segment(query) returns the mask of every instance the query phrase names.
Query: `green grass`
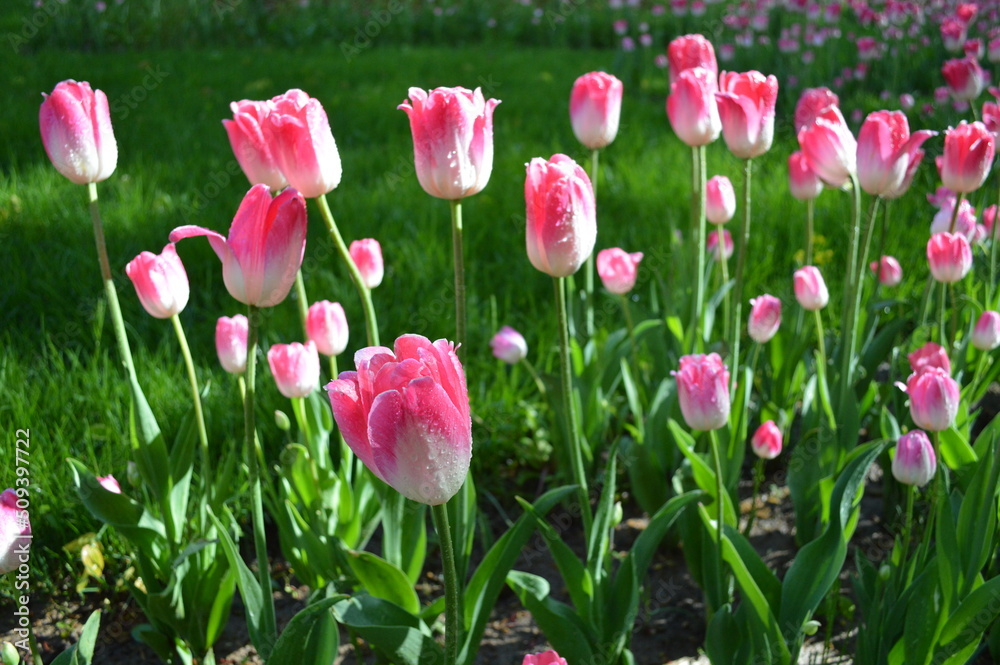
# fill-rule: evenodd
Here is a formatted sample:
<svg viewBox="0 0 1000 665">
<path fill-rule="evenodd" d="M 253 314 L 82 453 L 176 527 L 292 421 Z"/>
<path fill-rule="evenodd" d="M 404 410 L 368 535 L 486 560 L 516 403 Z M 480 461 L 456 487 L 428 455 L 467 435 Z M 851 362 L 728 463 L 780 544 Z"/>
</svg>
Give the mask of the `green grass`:
<svg viewBox="0 0 1000 665">
<path fill-rule="evenodd" d="M 124 264 L 142 250 L 160 251 L 173 227 L 190 222 L 225 232 L 248 185 L 241 173 L 231 176 L 232 154 L 221 123 L 232 100 L 266 98 L 299 86 L 324 103 L 341 153 L 345 177 L 328 199 L 347 240 L 375 236 L 383 246 L 388 273 L 374 295 L 383 341 L 409 332 L 453 338 L 449 205 L 423 194 L 413 173 L 411 140 L 406 116 L 395 108 L 412 86 L 464 85 L 503 100 L 495 114 L 496 162 L 488 188 L 464 204 L 470 320 L 467 371 L 475 416 L 475 470 L 480 486 L 498 493 L 521 461 L 539 455 L 523 446 L 555 428 L 524 371 L 511 372 L 492 357 L 487 341 L 501 324 L 509 324 L 525 333 L 535 363 L 552 374 L 557 368 L 551 279 L 531 268 L 524 251 L 524 163 L 562 151 L 585 163 L 588 156 L 572 135 L 566 108 L 572 81 L 587 70 L 613 68 L 616 52 L 489 48 L 372 48 L 347 64 L 335 44 L 321 50 L 215 49 L 93 55 L 47 51 L 14 60 L 0 116 L 0 262 L 6 268 L 0 283 L 0 408 L 7 431 L 1 445 L 10 460 L 15 428 L 31 428 L 32 511 L 39 571 L 55 585 L 70 565 L 60 546 L 97 526 L 76 500 L 65 457 L 76 456 L 100 473 L 126 478 L 128 405 L 109 324 L 103 315 L 102 293 L 84 187 L 72 186 L 50 166 L 39 140 L 36 116 L 41 94 L 66 77 L 86 81 L 108 93 L 120 154 L 117 172 L 99 187 L 109 251 L 143 387 L 168 437 L 188 405 L 186 378 L 170 325 L 144 314 L 124 273 Z M 660 71 L 627 88 L 619 137 L 602 155 L 598 246 L 646 252 L 634 305 L 639 316 L 652 312 L 650 284 L 662 281 L 678 291 L 687 288 L 677 270 L 691 244 L 670 252 L 669 227 L 685 228 L 688 217 L 690 153 L 672 134 L 664 110 L 666 86 Z M 781 99 L 776 146 L 756 162 L 748 296 L 768 290 L 794 311 L 790 277 L 804 234 L 804 206 L 787 195 L 785 159 L 796 146 L 789 121 L 794 98 Z M 234 381 L 217 366 L 213 342 L 216 317 L 242 311 L 223 287 L 219 262 L 204 241 L 190 239 L 179 246 L 192 286 L 191 301 L 182 315 L 202 382 L 209 383 L 210 438 L 216 455 L 227 454 L 242 435 Z M 304 279 L 311 299 L 340 300 L 352 325 L 352 342 L 341 368 L 364 340 L 361 306 L 311 204 Z M 933 186 L 930 166 L 924 166 L 912 193 L 894 205 L 885 251 L 898 254 L 908 274 L 927 274 L 921 256 L 931 213 L 922 195 Z M 826 272 L 835 317 L 847 244 L 850 196 L 827 191 L 818 202 L 817 227 L 832 251 Z M 272 459 L 282 438 L 268 414 L 288 407 L 264 371 L 258 390 L 266 443 Z M 264 344 L 301 339 L 295 304 L 289 301 L 276 308 L 263 329 Z M 709 148 L 709 174 L 728 174 L 739 191 L 742 167 L 720 140 Z M 0 488 L 14 483 L 13 461 L 0 466 Z M 683 294 L 658 293 L 667 308 Z M 622 325 L 612 307 L 609 325 Z"/>
</svg>

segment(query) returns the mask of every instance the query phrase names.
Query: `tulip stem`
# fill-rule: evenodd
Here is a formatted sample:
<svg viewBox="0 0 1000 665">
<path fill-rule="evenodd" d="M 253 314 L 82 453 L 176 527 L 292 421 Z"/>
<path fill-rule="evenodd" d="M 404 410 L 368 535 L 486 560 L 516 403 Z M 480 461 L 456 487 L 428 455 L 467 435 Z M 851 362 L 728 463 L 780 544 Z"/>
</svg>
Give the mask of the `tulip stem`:
<svg viewBox="0 0 1000 665">
<path fill-rule="evenodd" d="M 727 290 L 724 295 L 723 308 L 723 339 L 730 339 L 731 323 L 731 290 Z M 729 281 L 728 259 L 725 255 L 725 251 L 723 233 L 723 228 L 719 226 L 719 244 L 722 284 L 723 289 Z"/>
<path fill-rule="evenodd" d="M 803 265 L 813 265 L 814 227 L 814 199 L 809 199 L 806 201 L 807 209 L 807 224 L 805 254 L 805 259 Z M 804 315 L 804 310 L 799 308 L 796 315 L 795 332 L 797 337 L 801 332 Z"/>
<path fill-rule="evenodd" d="M 130 379 L 137 383 L 137 377 L 122 315 L 115 285 L 112 277 L 99 208 L 96 183 L 88 183 L 89 208 L 92 220 L 100 267 L 111 314 L 112 322 L 122 363 Z"/>
<path fill-rule="evenodd" d="M 458 644 L 460 639 L 459 604 L 459 582 L 457 575 L 455 554 L 450 527 L 447 508 L 447 503 L 438 505 L 432 506 L 432 518 L 439 537 L 441 550 L 445 591 L 445 665 L 457 665 Z"/>
<path fill-rule="evenodd" d="M 964 199 L 964 193 L 959 193 L 956 199 L 953 209 L 948 232 L 954 234 L 957 220 L 959 214 L 959 210 Z"/>
<path fill-rule="evenodd" d="M 914 504 L 914 499 L 915 487 L 906 484 L 905 489 L 907 494 L 903 528 L 901 542 L 901 548 L 900 565 L 903 569 L 905 575 L 903 588 L 909 587 L 910 582 L 910 568 L 907 564 L 907 559 L 909 546 Z"/>
<path fill-rule="evenodd" d="M 467 330 L 466 325 L 466 290 L 464 260 L 463 227 L 461 199 L 450 201 L 452 226 L 455 299 L 456 351 L 460 360 L 464 362 Z"/>
<path fill-rule="evenodd" d="M 758 458 L 754 466 L 753 481 L 753 488 L 751 496 L 751 506 L 744 532 L 744 536 L 749 538 L 756 515 L 757 511 L 757 498 L 764 475 L 764 462 L 763 458 Z"/>
<path fill-rule="evenodd" d="M 837 410 L 843 409 L 850 398 L 853 387 L 852 364 L 857 344 L 856 325 L 857 316 L 860 305 L 859 276 L 859 253 L 861 242 L 861 189 L 856 175 L 852 173 L 851 177 L 853 200 L 851 237 L 849 253 L 849 260 L 843 305 L 841 336 L 842 341 L 840 351 L 841 367 L 839 380 L 840 384 L 839 400 Z M 871 218 L 868 218 L 865 247 L 861 255 L 862 262 L 866 257 L 871 234 Z M 873 213 L 878 201 L 877 197 L 873 203 Z"/>
<path fill-rule="evenodd" d="M 725 515 L 724 506 L 725 489 L 723 479 L 718 437 L 715 430 L 710 430 L 709 434 L 716 482 L 716 496 L 717 518 L 716 542 L 717 548 L 715 562 L 716 588 L 721 592 L 723 587 L 722 544 Z M 728 598 L 722 600 L 720 605 L 728 602 Z"/>
<path fill-rule="evenodd" d="M 594 311 L 595 267 L 595 259 L 594 252 L 590 252 L 585 264 L 585 327 L 588 339 L 593 336 L 595 332 Z M 591 153 L 591 172 L 590 177 L 596 205 L 598 186 L 599 160 L 599 149 L 594 149 Z"/>
<path fill-rule="evenodd" d="M 377 320 L 372 302 L 370 289 L 366 286 L 358 269 L 340 233 L 326 199 L 326 195 L 324 193 L 315 199 L 320 207 L 321 215 L 333 240 L 347 267 L 352 280 L 358 290 L 365 316 L 368 346 L 380 346 Z"/>
<path fill-rule="evenodd" d="M 209 457 L 209 447 L 205 422 L 197 376 L 186 336 L 178 314 L 173 314 L 171 318 L 178 340 L 185 365 L 192 393 L 193 402 L 199 437 L 201 461 L 201 473 L 206 493 L 211 503 L 212 500 L 212 484 L 208 481 L 211 476 Z"/>
<path fill-rule="evenodd" d="M 739 376 L 739 366 L 741 335 L 741 327 L 743 296 L 743 286 L 748 244 L 750 235 L 752 158 L 747 158 L 744 163 L 743 211 L 740 230 L 740 240 L 736 263 L 734 291 L 735 301 L 735 309 L 732 327 L 732 361 L 731 365 L 733 369 L 731 391 L 735 390 L 737 377 Z M 728 293 L 726 297 L 728 302 Z"/>
<path fill-rule="evenodd" d="M 939 311 L 939 333 L 941 346 L 945 348 L 946 354 L 950 356 L 950 346 L 948 342 L 946 323 L 946 312 L 947 290 L 947 285 L 942 282 L 940 290 Z"/>
<path fill-rule="evenodd" d="M 820 355 L 820 361 L 823 365 L 824 369 L 826 368 L 827 358 L 825 343 L 825 334 L 820 311 L 820 310 L 813 310 L 816 325 L 817 343 L 818 351 Z"/>
<path fill-rule="evenodd" d="M 295 283 L 295 287 L 302 327 L 305 339 L 309 338 L 307 326 L 309 303 L 305 287 L 304 280 L 301 268 L 296 272 Z"/>
<path fill-rule="evenodd" d="M 993 300 L 996 283 L 997 251 L 998 239 L 1000 239 L 1000 186 L 998 186 L 998 200 L 994 215 L 993 225 L 991 229 L 991 246 L 990 281 L 987 290 L 987 308 L 992 308 L 996 307 Z M 998 169 L 998 185 L 1000 185 L 1000 169 Z"/>
<path fill-rule="evenodd" d="M 573 384 L 566 298 L 566 277 L 557 277 L 555 281 L 560 344 L 561 376 L 564 407 L 567 423 L 568 443 L 573 475 L 577 488 L 584 525 L 584 532 L 589 538 L 592 522 L 592 517 L 586 473 L 580 443 L 580 437 L 573 393 Z"/>
<path fill-rule="evenodd" d="M 547 392 L 544 383 L 533 364 L 525 358 L 521 358 L 521 362 L 527 369 L 527 370 L 533 379 L 541 395 L 545 397 Z"/>
<path fill-rule="evenodd" d="M 264 525 L 264 518 L 255 424 L 255 383 L 259 314 L 258 308 L 248 304 L 248 328 L 247 345 L 246 388 L 244 404 L 245 438 L 245 453 L 249 469 L 249 479 L 251 494 L 252 522 L 258 571 L 258 578 L 263 606 L 260 626 L 263 640 L 267 643 L 273 645 L 277 637 L 275 615 Z"/>
<path fill-rule="evenodd" d="M 30 618 L 29 618 L 27 627 L 29 639 L 29 647 L 32 665 L 43 665 L 43 661 L 41 656 L 39 647 Z"/>
<path fill-rule="evenodd" d="M 707 234 L 706 223 L 706 204 L 705 191 L 706 171 L 704 146 L 693 146 L 692 150 L 695 171 L 696 195 L 695 193 L 697 233 L 697 289 L 694 301 L 692 326 L 695 332 L 694 343 L 696 349 L 703 348 L 702 330 L 705 293 L 706 256 L 707 252 L 706 241 Z M 724 252 L 724 243 L 720 237 L 720 252 Z"/>
</svg>

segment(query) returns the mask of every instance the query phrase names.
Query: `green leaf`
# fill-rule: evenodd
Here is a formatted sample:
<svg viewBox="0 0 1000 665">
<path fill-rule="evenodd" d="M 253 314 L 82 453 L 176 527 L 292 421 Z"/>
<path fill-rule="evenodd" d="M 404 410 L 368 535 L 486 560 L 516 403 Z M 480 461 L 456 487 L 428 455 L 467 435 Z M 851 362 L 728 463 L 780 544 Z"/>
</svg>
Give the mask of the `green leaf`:
<svg viewBox="0 0 1000 665">
<path fill-rule="evenodd" d="M 701 456 L 693 450 L 694 440 L 677 422 L 672 419 L 667 423 L 682 454 L 691 462 L 692 471 L 696 483 L 701 490 L 717 501 L 716 490 L 715 472 Z M 724 516 L 726 523 L 737 524 L 736 511 L 728 492 L 724 492 Z"/>
<path fill-rule="evenodd" d="M 519 598 L 523 606 L 530 611 L 535 621 L 546 638 L 553 647 L 567 662 L 580 663 L 594 663 L 594 652 L 597 645 L 593 643 L 593 632 L 570 607 L 551 598 L 549 583 L 543 578 L 529 573 L 518 571 L 511 571 L 507 576 L 507 583 Z"/>
<path fill-rule="evenodd" d="M 939 433 L 939 443 L 942 461 L 951 469 L 957 471 L 968 464 L 972 464 L 978 461 L 978 457 L 966 438 L 953 426 Z"/>
<path fill-rule="evenodd" d="M 609 459 L 604 478 L 604 483 L 598 503 L 589 537 L 586 559 L 590 574 L 596 584 L 600 585 L 604 575 L 604 559 L 610 548 L 610 533 L 614 507 L 615 484 L 617 463 L 617 442 L 612 445 L 609 454 Z"/>
<path fill-rule="evenodd" d="M 132 397 L 130 413 L 130 438 L 137 467 L 144 482 L 151 490 L 158 502 L 168 505 L 168 499 L 172 484 L 169 472 L 170 467 L 168 454 L 161 431 L 143 392 L 136 378 L 132 376 L 129 380 Z"/>
<path fill-rule="evenodd" d="M 440 665 L 444 659 L 443 650 L 435 641 L 429 630 L 419 619 L 390 602 L 364 594 L 360 594 L 348 599 L 341 600 L 332 607 L 336 620 L 350 628 L 379 651 L 388 661 L 397 665 Z"/>
<path fill-rule="evenodd" d="M 995 442 L 993 446 L 985 448 L 983 459 L 975 467 L 975 471 L 963 498 L 959 512 L 956 533 L 964 567 L 964 585 L 959 591 L 959 597 L 963 597 L 971 591 L 972 585 L 986 564 L 992 549 L 993 537 L 997 527 L 996 498 L 1000 473 L 1000 462 L 997 458 Z"/>
<path fill-rule="evenodd" d="M 916 589 L 914 596 L 917 602 L 911 602 L 907 610 L 903 640 L 906 665 L 926 665 L 931 662 L 933 650 L 948 613 L 947 597 L 941 593 L 936 569 L 940 559 L 936 557 L 913 583 Z"/>
<path fill-rule="evenodd" d="M 98 635 L 100 624 L 101 610 L 96 610 L 90 615 L 83 628 L 78 643 L 70 648 L 55 659 L 52 665 L 91 665 Z"/>
<path fill-rule="evenodd" d="M 710 660 L 711 665 L 740 665 L 741 661 L 736 658 L 741 631 L 732 613 L 731 605 L 727 604 L 719 608 L 712 617 L 706 629 L 705 648 Z"/>
<path fill-rule="evenodd" d="M 389 562 L 369 552 L 348 551 L 347 558 L 352 570 L 363 588 L 371 595 L 396 604 L 411 614 L 418 614 L 420 610 L 420 603 L 414 587 L 404 572 Z"/>
<path fill-rule="evenodd" d="M 125 495 L 107 491 L 101 486 L 96 477 L 82 462 L 69 457 L 68 461 L 74 474 L 74 484 L 80 497 L 88 511 L 96 518 L 106 524 L 113 526 L 137 546 L 152 555 L 156 554 L 158 547 L 166 548 L 166 536 L 163 523 L 147 512 L 146 508 Z"/>
<path fill-rule="evenodd" d="M 339 646 L 339 633 L 331 611 L 332 606 L 347 597 L 342 595 L 324 599 L 303 609 L 293 617 L 277 640 L 267 665 L 331 665 L 336 658 Z"/>
<path fill-rule="evenodd" d="M 760 557 L 747 539 L 734 526 L 726 525 L 724 529 L 724 538 L 735 551 L 765 598 L 772 611 L 777 616 L 780 610 L 782 588 L 781 583 L 774 573 Z"/>
</svg>

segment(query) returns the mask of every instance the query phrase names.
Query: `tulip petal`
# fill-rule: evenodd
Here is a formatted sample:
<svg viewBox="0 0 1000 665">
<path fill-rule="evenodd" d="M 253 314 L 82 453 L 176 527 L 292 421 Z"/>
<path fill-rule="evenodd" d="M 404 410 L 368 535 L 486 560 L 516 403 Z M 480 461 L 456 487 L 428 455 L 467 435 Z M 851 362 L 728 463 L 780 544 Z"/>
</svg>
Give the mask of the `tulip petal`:
<svg viewBox="0 0 1000 665">
<path fill-rule="evenodd" d="M 333 413 L 344 440 L 355 454 L 377 477 L 386 482 L 375 463 L 368 437 L 368 427 L 367 410 L 363 407 L 359 395 L 356 372 L 342 372 L 339 378 L 327 384 L 325 388 L 328 393 Z"/>
</svg>

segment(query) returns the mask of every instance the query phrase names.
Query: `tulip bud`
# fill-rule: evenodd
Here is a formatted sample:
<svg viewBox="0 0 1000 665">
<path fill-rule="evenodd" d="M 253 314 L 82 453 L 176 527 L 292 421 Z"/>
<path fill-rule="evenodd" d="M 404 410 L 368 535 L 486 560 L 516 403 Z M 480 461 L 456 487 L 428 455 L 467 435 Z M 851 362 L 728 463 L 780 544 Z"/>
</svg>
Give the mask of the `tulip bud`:
<svg viewBox="0 0 1000 665">
<path fill-rule="evenodd" d="M 796 134 L 810 124 L 826 109 L 830 106 L 839 107 L 839 97 L 827 87 L 805 89 L 800 96 L 794 112 L 794 126 Z"/>
<path fill-rule="evenodd" d="M 774 337 L 780 327 L 781 317 L 781 300 L 771 295 L 766 294 L 750 300 L 751 306 L 748 323 L 748 333 L 753 340 L 760 344 L 764 344 Z"/>
<path fill-rule="evenodd" d="M 927 367 L 937 367 L 942 369 L 949 375 L 951 371 L 950 360 L 946 351 L 943 347 L 933 342 L 927 342 L 921 347 L 907 356 L 912 373 L 918 373 Z"/>
<path fill-rule="evenodd" d="M 870 269 L 876 276 L 881 285 L 888 287 L 893 287 L 898 285 L 902 280 L 902 272 L 901 267 L 896 259 L 892 256 L 884 255 L 877 261 L 871 262 Z"/>
<path fill-rule="evenodd" d="M 731 234 L 728 230 L 722 230 L 722 246 L 720 249 L 720 231 L 714 230 L 708 233 L 706 248 L 708 252 L 712 257 L 714 261 L 719 262 L 730 259 L 734 250 L 734 245 Z"/>
<path fill-rule="evenodd" d="M 26 552 L 31 542 L 31 529 L 27 511 L 18 506 L 19 498 L 14 489 L 6 489 L 0 495 L 0 576 L 18 568 L 22 562 L 21 558 Z"/>
<path fill-rule="evenodd" d="M 760 458 L 769 460 L 775 458 L 781 453 L 782 447 L 782 432 L 772 420 L 768 420 L 760 425 L 751 438 L 751 446 L 754 453 Z"/>
<path fill-rule="evenodd" d="M 5 641 L 0 644 L 0 662 L 4 665 L 20 665 L 22 661 L 16 647 L 10 642 Z"/>
<path fill-rule="evenodd" d="M 220 363 L 225 371 L 235 374 L 241 374 L 246 370 L 247 354 L 248 321 L 245 315 L 238 314 L 233 317 L 220 317 L 217 322 L 216 331 L 216 349 Z"/>
<path fill-rule="evenodd" d="M 977 98 L 985 89 L 988 76 L 979 64 L 978 59 L 973 56 L 959 59 L 952 59 L 945 62 L 941 70 L 943 76 L 954 99 L 961 101 L 971 101 Z"/>
<path fill-rule="evenodd" d="M 308 338 L 316 344 L 318 352 L 328 356 L 337 356 L 344 352 L 348 344 L 349 334 L 348 326 L 344 310 L 340 303 L 333 303 L 325 300 L 313 303 L 308 310 L 306 326 Z"/>
<path fill-rule="evenodd" d="M 978 320 L 972 334 L 971 343 L 977 349 L 983 351 L 991 351 L 1000 345 L 1000 313 L 993 311 L 984 311 Z"/>
<path fill-rule="evenodd" d="M 268 351 L 267 357 L 271 371 L 280 392 L 288 399 L 305 397 L 319 388 L 320 370 L 319 358 L 315 343 L 310 340 L 304 345 L 300 343 L 282 344 L 274 344 Z"/>
<path fill-rule="evenodd" d="M 596 261 L 597 272 L 603 284 L 608 291 L 614 294 L 621 295 L 627 294 L 634 287 L 638 273 L 638 266 L 644 255 L 640 252 L 628 253 L 618 247 L 599 251 Z"/>
<path fill-rule="evenodd" d="M 326 386 L 335 420 L 349 447 L 375 476 L 412 500 L 430 505 L 442 505 L 458 492 L 467 477 L 471 457 L 472 441 L 468 393 L 463 368 L 450 341 L 440 340 L 433 343 L 420 335 L 405 335 L 397 338 L 393 350 L 383 347 L 368 347 L 355 354 L 356 372 L 345 372 Z"/>
<path fill-rule="evenodd" d="M 577 163 L 565 155 L 556 154 L 549 161 L 535 157 L 527 166 L 525 185 L 526 219 L 526 242 L 528 258 L 535 268 L 553 277 L 564 277 L 574 274 L 583 264 L 593 251 L 597 233 L 595 198 L 589 177 Z"/>
<path fill-rule="evenodd" d="M 940 431 L 948 429 L 954 423 L 960 400 L 960 390 L 956 381 L 950 377 L 946 371 L 937 367 L 928 367 L 910 376 L 907 382 L 907 392 L 909 396 L 911 417 L 918 427 L 931 431 Z"/>
<path fill-rule="evenodd" d="M 39 123 L 43 145 L 52 163 L 61 174 L 76 184 L 96 183 L 107 179 L 116 168 L 118 153 L 117 145 L 111 123 L 107 97 L 102 90 L 91 90 L 89 83 L 66 80 L 58 84 L 50 95 L 45 95 L 39 111 Z"/>
<path fill-rule="evenodd" d="M 677 379 L 678 397 L 683 417 L 690 428 L 700 431 L 714 430 L 726 426 L 730 411 L 729 380 L 731 376 L 717 353 L 706 355 L 697 354 L 680 357 L 680 370 L 671 373 Z"/>
<path fill-rule="evenodd" d="M 586 147 L 593 150 L 605 147 L 614 140 L 618 131 L 623 89 L 622 82 L 614 76 L 601 72 L 592 72 L 579 77 L 574 84 L 571 95 L 569 110 L 573 131 L 578 140 Z"/>
<path fill-rule="evenodd" d="M 822 309 L 827 305 L 829 298 L 827 287 L 820 271 L 815 266 L 806 266 L 795 271 L 794 276 L 794 290 L 797 301 L 805 309 L 811 311 Z"/>
<path fill-rule="evenodd" d="M 113 493 L 118 494 L 122 493 L 120 485 L 116 478 L 112 474 L 102 477 L 97 477 L 96 479 L 101 486 L 107 491 Z"/>
<path fill-rule="evenodd" d="M 934 477 L 936 470 L 936 458 L 933 446 L 926 434 L 921 430 L 912 430 L 898 439 L 891 467 L 892 473 L 897 481 L 904 484 L 920 487 L 924 486 Z"/>
<path fill-rule="evenodd" d="M 361 275 L 363 283 L 368 289 L 372 289 L 380 285 L 384 276 L 384 264 L 381 247 L 377 240 L 371 238 L 353 241 L 349 249 L 350 254 Z"/>
<path fill-rule="evenodd" d="M 473 91 L 460 87 L 451 88 L 439 87 L 429 93 L 419 88 L 409 88 L 409 100 L 396 107 L 408 114 L 413 138 L 415 168 L 420 186 L 430 195 L 441 199 L 456 200 L 476 194 L 487 185 L 492 172 L 494 150 L 493 133 L 493 111 L 500 101 L 493 99 L 485 100 L 480 87 Z"/>
<path fill-rule="evenodd" d="M 734 216 L 736 208 L 736 199 L 733 185 L 728 177 L 720 175 L 715 175 L 706 182 L 706 219 L 713 224 L 725 224 Z"/>
<path fill-rule="evenodd" d="M 948 233 L 937 233 L 932 236 L 928 242 L 926 252 L 931 274 L 936 281 L 944 283 L 952 283 L 957 282 L 964 278 L 971 269 L 973 260 L 971 248 L 969 242 L 964 235 Z"/>
<path fill-rule="evenodd" d="M 127 264 L 126 271 L 145 310 L 152 316 L 162 319 L 169 318 L 183 310 L 189 300 L 190 288 L 185 269 L 173 243 L 168 243 L 159 256 L 145 250 Z"/>
<path fill-rule="evenodd" d="M 703 68 L 710 72 L 714 80 L 718 75 L 718 67 L 714 49 L 710 41 L 700 34 L 689 34 L 673 39 L 668 46 L 667 55 L 669 67 L 669 79 L 672 84 L 684 70 L 695 68 Z"/>
<path fill-rule="evenodd" d="M 922 130 L 911 135 L 906 115 L 897 111 L 877 111 L 868 115 L 860 130 L 857 145 L 857 173 L 860 187 L 870 194 L 883 196 L 892 195 L 903 188 L 911 163 L 919 160 L 917 156 L 920 146 L 937 132 Z"/>
<path fill-rule="evenodd" d="M 527 344 L 523 336 L 516 330 L 509 326 L 503 326 L 493 337 L 490 343 L 492 350 L 494 356 L 506 363 L 513 365 L 519 362 L 527 356 L 528 350 Z"/>
<path fill-rule="evenodd" d="M 968 193 L 977 190 L 984 182 L 990 169 L 995 153 L 995 138 L 982 122 L 967 123 L 963 120 L 959 126 L 946 131 L 943 155 L 939 157 L 937 163 L 943 185 L 958 193 Z"/>
<path fill-rule="evenodd" d="M 291 431 L 291 422 L 289 416 L 280 410 L 275 410 L 274 415 L 275 423 L 279 430 L 287 432 Z"/>
</svg>

